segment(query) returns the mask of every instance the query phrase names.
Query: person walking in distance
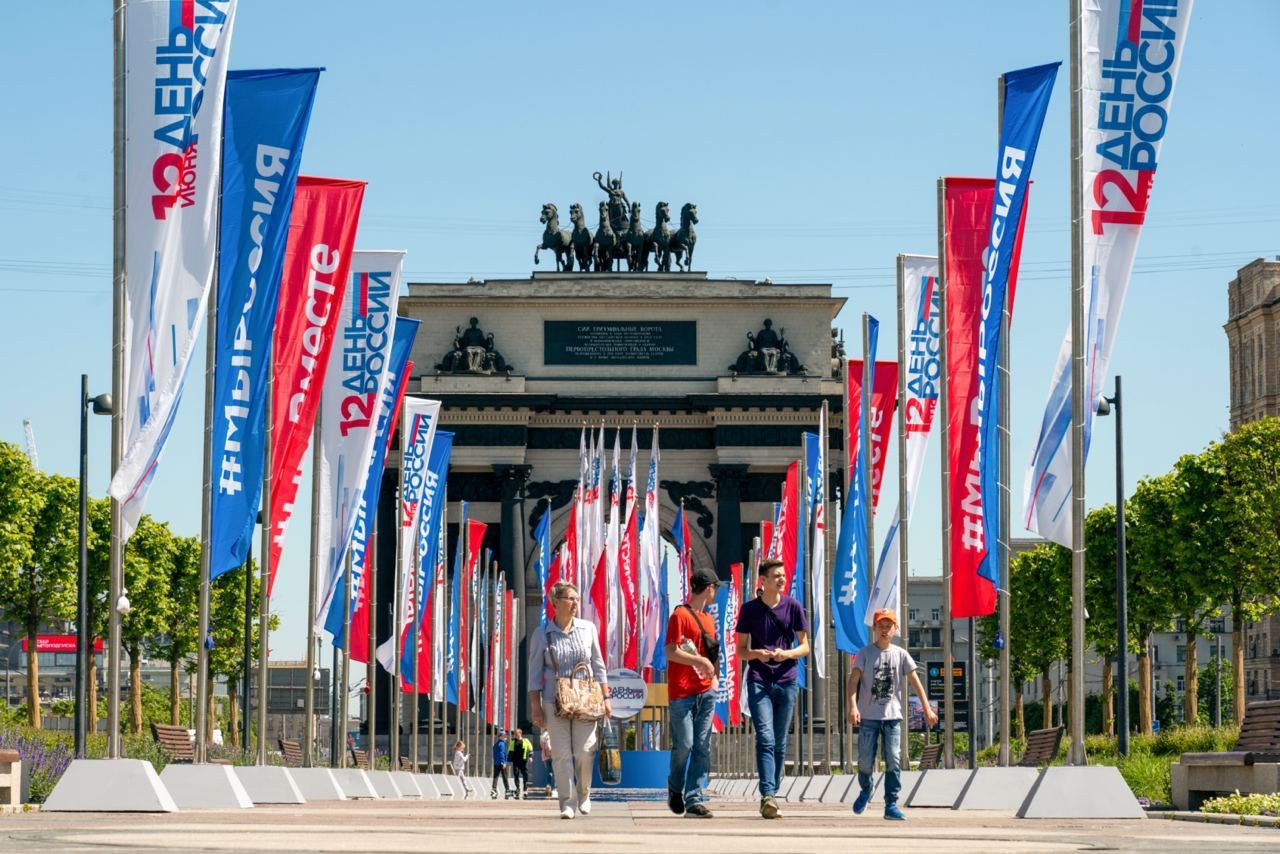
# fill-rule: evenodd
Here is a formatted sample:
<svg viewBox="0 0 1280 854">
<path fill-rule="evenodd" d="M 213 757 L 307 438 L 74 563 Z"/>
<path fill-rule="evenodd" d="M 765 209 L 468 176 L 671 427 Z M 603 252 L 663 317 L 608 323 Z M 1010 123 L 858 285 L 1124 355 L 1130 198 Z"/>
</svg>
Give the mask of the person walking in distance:
<svg viewBox="0 0 1280 854">
<path fill-rule="evenodd" d="M 706 805 L 705 789 L 710 768 L 710 744 L 720 657 L 715 621 L 705 610 L 715 596 L 720 580 L 712 569 L 704 567 L 695 570 L 690 580 L 690 599 L 673 610 L 668 622 L 666 653 L 669 669 L 668 677 L 670 728 L 672 744 L 668 784 L 668 806 L 674 814 L 708 819 L 713 815 Z"/>
<path fill-rule="evenodd" d="M 603 713 L 606 718 L 612 715 L 607 674 L 599 642 L 597 627 L 591 622 L 577 617 L 581 594 L 575 585 L 561 581 L 550 589 L 555 618 L 531 631 L 528 641 L 528 686 L 531 717 L 535 725 L 550 731 L 558 802 L 562 819 L 574 819 L 577 814 L 588 815 L 592 807 L 590 798 L 593 762 L 598 745 L 597 721 L 562 718 L 556 714 L 556 687 L 558 678 L 571 678 L 576 668 L 586 664 L 592 680 L 601 686 L 603 694 Z"/>
<path fill-rule="evenodd" d="M 927 729 L 939 720 L 928 700 L 914 661 L 906 649 L 891 643 L 897 628 L 897 617 L 893 609 L 879 609 L 873 615 L 873 641 L 856 653 L 847 683 L 849 723 L 858 727 L 858 781 L 860 792 L 852 806 L 853 813 L 862 814 L 872 795 L 872 779 L 878 746 L 885 765 L 884 786 L 885 820 L 904 820 L 905 816 L 897 803 L 900 791 L 900 753 L 904 712 L 900 699 L 903 682 L 907 680 L 920 699 Z"/>
<path fill-rule="evenodd" d="M 513 779 L 517 799 L 525 799 L 528 782 L 528 763 L 532 756 L 533 750 L 531 742 L 524 737 L 522 729 L 516 728 L 514 732 L 508 747 L 508 756 L 512 767 Z"/>
<path fill-rule="evenodd" d="M 474 793 L 466 775 L 467 758 L 465 741 L 457 740 L 454 745 L 454 750 L 451 764 L 455 775 L 462 785 L 464 792 L 464 800 Z"/>
<path fill-rule="evenodd" d="M 497 783 L 500 775 L 504 786 L 504 796 L 510 798 L 512 794 L 512 789 L 508 779 L 506 767 L 509 760 L 509 755 L 505 732 L 500 732 L 498 738 L 495 742 L 492 749 L 493 767 L 493 778 L 491 786 L 491 799 L 498 799 Z"/>
<path fill-rule="evenodd" d="M 768 558 L 761 562 L 758 574 L 759 595 L 743 605 L 735 628 L 738 659 L 748 662 L 747 699 L 755 730 L 756 765 L 759 778 L 760 813 L 763 818 L 774 819 L 780 816 L 776 796 L 783 772 L 789 728 L 798 696 L 798 661 L 809 654 L 808 623 L 802 604 L 786 593 L 787 578 L 783 561 Z"/>
<path fill-rule="evenodd" d="M 555 781 L 553 762 L 553 753 L 550 732 L 544 728 L 540 734 L 539 743 L 542 760 L 547 772 L 548 794 L 549 798 L 558 798 Z"/>
</svg>

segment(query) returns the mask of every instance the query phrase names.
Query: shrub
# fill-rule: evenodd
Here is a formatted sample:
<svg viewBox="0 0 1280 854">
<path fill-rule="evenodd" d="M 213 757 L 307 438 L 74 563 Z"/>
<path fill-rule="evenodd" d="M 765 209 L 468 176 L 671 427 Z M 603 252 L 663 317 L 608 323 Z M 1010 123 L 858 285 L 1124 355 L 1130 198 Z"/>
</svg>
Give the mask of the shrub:
<svg viewBox="0 0 1280 854">
<path fill-rule="evenodd" d="M 0 748 L 18 750 L 25 770 L 22 772 L 28 776 L 31 802 L 39 803 L 45 800 L 73 758 L 73 753 L 70 739 L 61 733 L 53 733 L 27 727 L 0 727 Z"/>
<path fill-rule="evenodd" d="M 1274 816 L 1280 815 L 1280 794 L 1251 794 L 1243 795 L 1237 790 L 1234 794 L 1207 800 L 1201 805 L 1201 811 L 1207 813 Z"/>
</svg>

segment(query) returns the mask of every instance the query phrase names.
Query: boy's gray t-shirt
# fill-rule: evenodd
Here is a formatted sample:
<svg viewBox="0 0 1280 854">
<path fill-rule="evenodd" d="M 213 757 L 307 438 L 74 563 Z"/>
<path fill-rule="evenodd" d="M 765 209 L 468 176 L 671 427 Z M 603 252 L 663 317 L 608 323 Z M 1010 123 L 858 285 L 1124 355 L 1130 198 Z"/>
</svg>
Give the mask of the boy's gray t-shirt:
<svg viewBox="0 0 1280 854">
<path fill-rule="evenodd" d="M 861 672 L 857 696 L 858 709 L 861 717 L 870 720 L 902 720 L 901 690 L 908 675 L 918 667 L 908 652 L 902 647 L 892 644 L 882 651 L 874 644 L 868 644 L 856 654 L 853 666 Z"/>
</svg>

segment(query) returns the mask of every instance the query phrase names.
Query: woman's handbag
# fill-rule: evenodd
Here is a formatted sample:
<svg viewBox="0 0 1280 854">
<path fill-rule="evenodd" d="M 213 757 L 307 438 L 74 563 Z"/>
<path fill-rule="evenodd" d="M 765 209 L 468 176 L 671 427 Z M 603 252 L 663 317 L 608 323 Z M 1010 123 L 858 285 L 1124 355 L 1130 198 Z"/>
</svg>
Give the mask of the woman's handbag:
<svg viewBox="0 0 1280 854">
<path fill-rule="evenodd" d="M 583 661 L 574 666 L 569 677 L 558 676 L 560 669 L 549 642 L 547 648 L 557 675 L 555 690 L 555 715 L 563 719 L 586 721 L 597 721 L 605 716 L 603 687 L 592 677 L 590 665 Z"/>
<path fill-rule="evenodd" d="M 618 731 L 610 722 L 606 720 L 600 731 L 601 744 L 598 753 L 598 768 L 602 783 L 606 785 L 619 785 L 622 780 L 621 754 Z"/>
</svg>

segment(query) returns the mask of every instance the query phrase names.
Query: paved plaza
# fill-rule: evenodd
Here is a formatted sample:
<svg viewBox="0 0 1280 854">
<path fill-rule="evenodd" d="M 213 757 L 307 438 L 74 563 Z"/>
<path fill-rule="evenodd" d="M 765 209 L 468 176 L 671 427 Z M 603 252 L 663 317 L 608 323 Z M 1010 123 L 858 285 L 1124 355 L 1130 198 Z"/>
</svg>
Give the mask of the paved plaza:
<svg viewBox="0 0 1280 854">
<path fill-rule="evenodd" d="M 1155 818 L 1137 821 L 1019 820 L 1005 814 L 921 809 L 910 810 L 908 822 L 889 824 L 873 811 L 856 818 L 845 805 L 788 804 L 780 821 L 763 822 L 749 803 L 712 803 L 717 817 L 710 820 L 678 819 L 654 801 L 598 802 L 590 816 L 562 822 L 549 802 L 423 802 L 355 801 L 300 807 L 259 807 L 254 810 L 165 814 L 95 814 L 35 813 L 1 816 L 0 850 L 42 852 L 116 850 L 140 851 L 475 852 L 603 852 L 652 851 L 667 854 L 718 854 L 722 852 L 854 852 L 858 851 L 933 852 L 1079 851 L 1084 850 L 1273 852 L 1280 849 L 1280 830 L 1177 822 Z"/>
</svg>

